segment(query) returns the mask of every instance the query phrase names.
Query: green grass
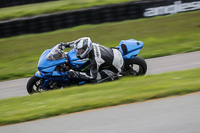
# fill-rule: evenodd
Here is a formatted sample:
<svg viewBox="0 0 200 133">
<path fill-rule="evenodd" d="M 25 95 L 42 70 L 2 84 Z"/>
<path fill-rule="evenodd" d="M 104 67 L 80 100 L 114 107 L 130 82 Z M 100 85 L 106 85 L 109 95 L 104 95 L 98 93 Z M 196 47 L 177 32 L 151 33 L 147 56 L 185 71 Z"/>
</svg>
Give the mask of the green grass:
<svg viewBox="0 0 200 133">
<path fill-rule="evenodd" d="M 36 119 L 45 118 L 58 115 L 65 114 L 92 109 L 122 104 L 137 102 L 153 99 L 176 95 L 181 95 L 193 92 L 200 91 L 200 78 L 199 74 L 200 68 L 195 69 L 184 71 L 174 72 L 156 75 L 152 75 L 137 77 L 125 77 L 116 81 L 99 84 L 91 85 L 86 85 L 67 88 L 62 90 L 58 90 L 46 92 L 36 95 L 20 97 L 12 98 L 8 99 L 0 100 L 0 125 L 22 122 Z"/>
<path fill-rule="evenodd" d="M 16 18 L 30 16 L 38 15 L 43 14 L 59 12 L 64 11 L 68 11 L 80 9 L 96 6 L 98 6 L 110 4 L 123 3 L 123 2 L 132 1 L 130 0 L 108 0 L 110 1 L 104 0 L 59 0 L 57 1 L 47 2 L 35 4 L 31 4 L 19 6 L 10 7 L 4 8 L 0 8 L 0 20 L 4 20 Z"/>
<path fill-rule="evenodd" d="M 37 71 L 37 63 L 40 56 L 44 50 L 52 47 L 56 44 L 60 42 L 65 42 L 74 40 L 84 36 L 89 36 L 92 40 L 97 42 L 108 47 L 113 47 L 119 44 L 120 40 L 124 40 L 133 38 L 144 42 L 144 46 L 139 55 L 145 58 L 149 58 L 180 53 L 200 50 L 200 16 L 200 11 L 195 11 L 193 12 L 176 14 L 174 15 L 151 18 L 148 18 L 136 20 L 131 20 L 120 22 L 107 23 L 96 25 L 85 25 L 67 29 L 59 30 L 53 32 L 38 34 L 32 34 L 0 39 L 0 80 L 4 80 L 24 77 L 31 76 Z"/>
</svg>

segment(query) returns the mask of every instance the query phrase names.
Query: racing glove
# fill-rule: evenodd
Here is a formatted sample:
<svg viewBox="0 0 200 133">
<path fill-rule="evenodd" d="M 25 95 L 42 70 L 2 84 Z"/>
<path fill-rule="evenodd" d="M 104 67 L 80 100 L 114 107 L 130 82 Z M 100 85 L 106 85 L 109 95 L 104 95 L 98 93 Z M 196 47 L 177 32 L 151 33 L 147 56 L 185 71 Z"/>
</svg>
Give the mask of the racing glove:
<svg viewBox="0 0 200 133">
<path fill-rule="evenodd" d="M 62 50 L 64 50 L 66 48 L 70 48 L 74 45 L 71 45 L 75 43 L 73 42 L 69 42 L 65 43 L 61 42 L 60 45 L 59 49 L 60 48 Z"/>
<path fill-rule="evenodd" d="M 61 42 L 59 46 L 59 49 L 64 50 L 65 48 L 64 43 Z"/>
<path fill-rule="evenodd" d="M 71 78 L 78 78 L 80 76 L 80 72 L 72 70 L 71 68 L 68 72 L 68 76 Z"/>
</svg>

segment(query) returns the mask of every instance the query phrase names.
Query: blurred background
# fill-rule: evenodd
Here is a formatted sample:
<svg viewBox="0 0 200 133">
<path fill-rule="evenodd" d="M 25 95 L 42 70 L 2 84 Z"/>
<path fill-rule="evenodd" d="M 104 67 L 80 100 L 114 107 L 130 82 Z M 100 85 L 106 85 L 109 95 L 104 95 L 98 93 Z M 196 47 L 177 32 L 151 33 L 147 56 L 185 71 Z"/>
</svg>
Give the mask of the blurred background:
<svg viewBox="0 0 200 133">
<path fill-rule="evenodd" d="M 129 0 L 61 0 L 0 0 L 0 51 L 1 55 L 0 60 L 0 80 L 4 80 L 17 78 L 28 77 L 35 73 L 37 69 L 37 64 L 39 57 L 44 50 L 50 48 L 60 42 L 65 42 L 72 41 L 85 36 L 91 37 L 92 40 L 108 47 L 114 47 L 118 45 L 121 40 L 125 40 L 133 38 L 144 42 L 144 47 L 140 55 L 144 58 L 149 58 L 173 54 L 200 50 L 199 41 L 200 35 L 199 31 L 200 25 L 200 12 L 198 11 L 200 8 L 199 0 L 184 0 L 180 1 L 168 0 L 139 0 L 137 1 Z"/>
</svg>

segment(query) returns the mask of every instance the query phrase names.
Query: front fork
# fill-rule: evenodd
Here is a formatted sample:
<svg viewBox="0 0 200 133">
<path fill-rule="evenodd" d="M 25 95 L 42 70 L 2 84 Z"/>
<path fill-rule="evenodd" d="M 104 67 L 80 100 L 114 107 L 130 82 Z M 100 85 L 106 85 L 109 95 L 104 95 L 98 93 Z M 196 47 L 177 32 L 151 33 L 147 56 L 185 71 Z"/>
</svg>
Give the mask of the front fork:
<svg viewBox="0 0 200 133">
<path fill-rule="evenodd" d="M 47 90 L 48 84 L 49 86 L 50 80 L 49 79 L 45 79 L 43 75 L 38 71 L 35 73 L 35 76 L 40 78 L 43 79 L 44 79 L 44 80 L 43 84 L 42 89 Z"/>
</svg>

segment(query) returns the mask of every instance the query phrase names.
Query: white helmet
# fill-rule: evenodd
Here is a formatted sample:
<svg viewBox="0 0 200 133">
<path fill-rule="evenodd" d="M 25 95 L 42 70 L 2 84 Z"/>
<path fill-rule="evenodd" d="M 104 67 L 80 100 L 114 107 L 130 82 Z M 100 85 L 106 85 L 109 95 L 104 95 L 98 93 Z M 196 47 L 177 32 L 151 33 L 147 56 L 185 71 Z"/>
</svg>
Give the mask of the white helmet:
<svg viewBox="0 0 200 133">
<path fill-rule="evenodd" d="M 76 50 L 77 49 L 78 50 L 76 54 L 77 57 L 81 59 L 87 58 L 85 57 L 88 55 L 92 48 L 92 42 L 90 38 L 88 37 L 84 37 L 82 38 L 81 38 L 76 41 L 74 46 Z"/>
</svg>

